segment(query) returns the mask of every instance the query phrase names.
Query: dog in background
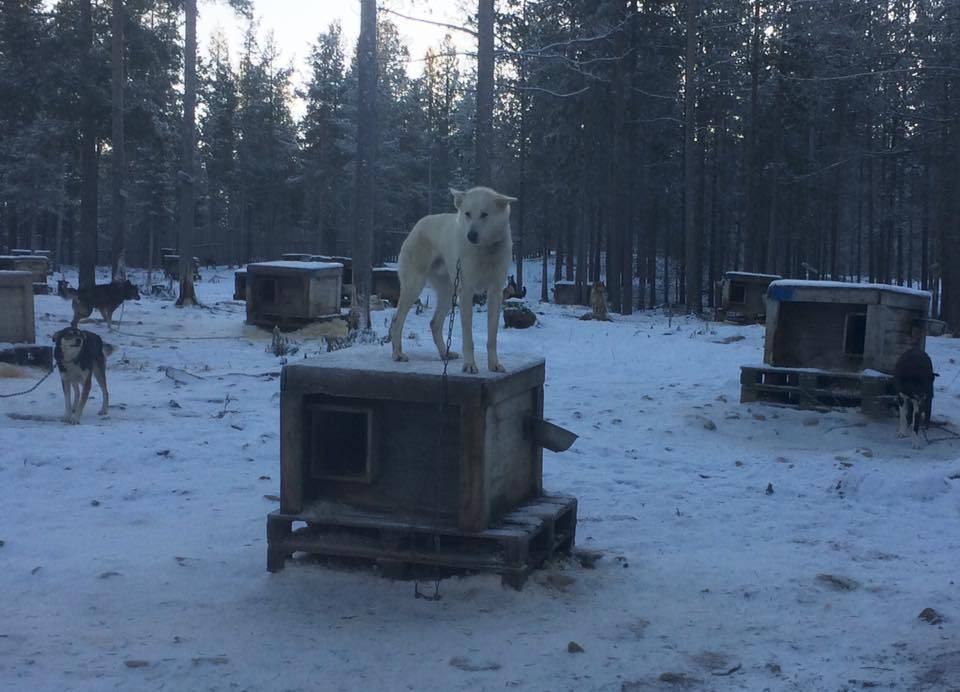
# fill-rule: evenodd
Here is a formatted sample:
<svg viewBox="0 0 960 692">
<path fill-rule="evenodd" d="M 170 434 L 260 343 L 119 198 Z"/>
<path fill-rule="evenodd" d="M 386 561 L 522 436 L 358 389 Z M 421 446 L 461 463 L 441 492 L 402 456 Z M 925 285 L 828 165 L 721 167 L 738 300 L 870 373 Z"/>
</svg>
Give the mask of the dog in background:
<svg viewBox="0 0 960 692">
<path fill-rule="evenodd" d="M 126 300 L 139 300 L 141 296 L 136 285 L 126 279 L 122 281 L 105 284 L 99 284 L 87 289 L 76 290 L 71 287 L 64 281 L 58 282 L 58 292 L 64 299 L 71 299 L 74 316 L 71 323 L 75 328 L 81 320 L 89 318 L 94 309 L 98 310 L 110 329 L 112 326 L 112 317 L 117 308 Z"/>
<path fill-rule="evenodd" d="M 914 347 L 904 352 L 896 363 L 894 371 L 894 385 L 896 390 L 900 421 L 898 437 L 906 437 L 908 433 L 912 436 L 913 446 L 917 450 L 921 445 L 921 428 L 925 439 L 932 412 L 933 386 L 936 375 L 929 355 L 919 348 Z"/>
<path fill-rule="evenodd" d="M 583 314 L 580 319 L 585 320 L 612 321 L 608 313 L 605 283 L 598 280 L 591 286 L 589 305 L 590 303 L 591 312 Z"/>
<path fill-rule="evenodd" d="M 112 353 L 114 349 L 111 345 L 105 344 L 99 336 L 91 332 L 78 329 L 75 325 L 61 330 L 53 335 L 55 361 L 60 374 L 65 406 L 64 421 L 73 424 L 79 423 L 92 386 L 92 379 L 96 378 L 104 399 L 97 415 L 104 416 L 108 415 L 109 399 L 106 378 L 106 357 Z"/>
<path fill-rule="evenodd" d="M 473 296 L 486 291 L 488 298 L 487 321 L 488 325 L 487 344 L 488 369 L 495 372 L 505 372 L 497 354 L 497 336 L 503 291 L 512 257 L 512 240 L 510 224 L 510 204 L 517 200 L 485 187 L 476 187 L 466 191 L 451 190 L 456 213 L 429 215 L 419 220 L 401 246 L 397 270 L 401 286 L 400 298 L 390 333 L 394 361 L 409 360 L 402 350 L 403 325 L 407 315 L 429 280 L 437 292 L 437 307 L 430 324 L 434 342 L 442 359 L 454 359 L 459 355 L 447 350 L 442 331 L 444 319 L 451 309 L 455 284 L 459 286 L 463 343 L 463 372 L 477 373 L 473 342 Z"/>
<path fill-rule="evenodd" d="M 504 301 L 512 299 L 521 299 L 525 297 L 527 293 L 527 289 L 525 285 L 522 290 L 518 286 L 515 277 L 511 275 L 508 278 L 507 285 L 503 291 L 503 299 Z"/>
</svg>

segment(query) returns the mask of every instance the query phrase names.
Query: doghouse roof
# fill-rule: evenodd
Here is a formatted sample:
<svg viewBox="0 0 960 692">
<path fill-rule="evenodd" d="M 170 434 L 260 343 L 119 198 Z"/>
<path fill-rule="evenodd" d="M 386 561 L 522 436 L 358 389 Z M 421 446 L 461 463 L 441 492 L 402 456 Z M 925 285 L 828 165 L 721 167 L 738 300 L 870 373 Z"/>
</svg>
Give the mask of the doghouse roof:
<svg viewBox="0 0 960 692">
<path fill-rule="evenodd" d="M 23 283 L 32 283 L 33 274 L 29 271 L 15 270 L 0 270 L 0 284 L 5 285 L 19 285 Z"/>
<path fill-rule="evenodd" d="M 760 283 L 778 280 L 782 278 L 780 275 L 764 274 L 747 272 L 729 271 L 724 274 L 725 279 L 750 281 Z"/>
<path fill-rule="evenodd" d="M 929 292 L 910 288 L 885 284 L 864 284 L 827 281 L 779 280 L 770 284 L 767 293 L 768 300 L 784 302 L 813 302 L 854 304 L 863 305 L 878 304 L 921 311 L 926 314 L 929 310 L 931 296 Z"/>
<path fill-rule="evenodd" d="M 359 359 L 354 349 L 345 349 L 285 365 L 282 371 L 281 391 L 301 389 L 305 392 L 323 391 L 327 395 L 366 399 L 389 399 L 403 401 L 440 402 L 443 390 L 443 364 L 434 351 L 418 350 L 409 353 L 410 361 L 395 362 L 388 350 L 372 350 Z M 487 371 L 485 359 L 478 359 L 479 374 L 462 373 L 460 361 L 450 361 L 447 378 L 448 403 L 480 405 L 485 402 L 494 402 L 523 390 L 544 384 L 545 360 L 540 356 L 510 353 L 501 357 L 506 373 Z"/>
<path fill-rule="evenodd" d="M 339 269 L 343 268 L 343 264 L 332 262 L 315 262 L 278 260 L 265 262 L 253 263 L 247 265 L 248 271 L 253 270 L 284 270 L 317 271 Z"/>
</svg>

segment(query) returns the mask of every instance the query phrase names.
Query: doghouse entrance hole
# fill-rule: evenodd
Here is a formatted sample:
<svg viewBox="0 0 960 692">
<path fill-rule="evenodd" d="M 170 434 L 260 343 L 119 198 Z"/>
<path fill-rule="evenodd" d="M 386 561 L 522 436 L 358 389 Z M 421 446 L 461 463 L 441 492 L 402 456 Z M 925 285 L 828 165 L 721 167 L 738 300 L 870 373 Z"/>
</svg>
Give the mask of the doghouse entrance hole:
<svg viewBox="0 0 960 692">
<path fill-rule="evenodd" d="M 846 316 L 844 344 L 844 353 L 850 355 L 863 355 L 865 350 L 865 343 L 867 315 L 860 313 L 855 314 L 850 314 Z"/>
<path fill-rule="evenodd" d="M 261 301 L 265 303 L 275 303 L 277 298 L 277 283 L 275 279 L 266 278 L 258 281 L 258 296 Z"/>
<path fill-rule="evenodd" d="M 742 304 L 746 302 L 746 285 L 741 283 L 731 283 L 730 290 L 729 303 Z"/>
<path fill-rule="evenodd" d="M 323 405 L 315 404 L 309 408 L 310 424 L 310 474 L 313 479 L 321 479 L 372 482 L 375 456 L 374 418 L 372 409 L 363 407 Z"/>
</svg>

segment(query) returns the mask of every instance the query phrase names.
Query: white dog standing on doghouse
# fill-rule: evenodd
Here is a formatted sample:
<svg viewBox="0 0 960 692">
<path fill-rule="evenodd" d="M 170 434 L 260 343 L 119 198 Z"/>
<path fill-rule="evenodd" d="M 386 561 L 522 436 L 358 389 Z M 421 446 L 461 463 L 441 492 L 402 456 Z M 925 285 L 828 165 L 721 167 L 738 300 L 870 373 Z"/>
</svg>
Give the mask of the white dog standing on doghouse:
<svg viewBox="0 0 960 692">
<path fill-rule="evenodd" d="M 463 337 L 463 372 L 478 373 L 475 360 L 472 329 L 473 313 L 473 295 L 487 291 L 488 328 L 487 341 L 488 368 L 493 372 L 505 372 L 497 354 L 497 335 L 503 291 L 512 257 L 512 240 L 510 224 L 510 203 L 517 200 L 485 187 L 475 187 L 464 192 L 451 189 L 457 212 L 426 216 L 417 223 L 403 243 L 399 255 L 398 272 L 401 289 L 397 310 L 391 329 L 391 336 L 394 360 L 401 361 L 409 360 L 402 350 L 403 327 L 408 312 L 417 300 L 428 280 L 437 292 L 437 307 L 430 324 L 433 338 L 441 358 L 457 359 L 458 354 L 447 351 L 443 336 L 443 322 L 451 310 L 458 260 L 460 264 L 459 299 Z"/>
</svg>

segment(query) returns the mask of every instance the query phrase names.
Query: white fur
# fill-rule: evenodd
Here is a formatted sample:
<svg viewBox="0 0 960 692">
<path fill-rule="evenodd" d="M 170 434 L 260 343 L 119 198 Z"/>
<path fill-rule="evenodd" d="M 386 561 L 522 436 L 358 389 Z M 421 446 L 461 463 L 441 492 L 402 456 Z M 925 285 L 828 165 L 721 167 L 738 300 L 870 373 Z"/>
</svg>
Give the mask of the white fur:
<svg viewBox="0 0 960 692">
<path fill-rule="evenodd" d="M 491 371 L 504 372 L 497 353 L 497 335 L 502 294 L 512 256 L 512 239 L 509 219 L 511 198 L 484 187 L 477 187 L 465 192 L 451 190 L 457 212 L 424 217 L 415 226 L 401 247 L 398 266 L 401 293 L 391 332 L 394 360 L 407 361 L 402 351 L 403 327 L 408 311 L 418 299 L 428 279 L 437 292 L 437 309 L 430 323 L 433 338 L 441 358 L 456 358 L 459 354 L 447 352 L 443 337 L 443 321 L 451 310 L 458 260 L 461 266 L 458 298 L 460 307 L 463 338 L 463 371 L 471 373 L 479 372 L 475 361 L 472 328 L 474 295 L 487 291 L 488 331 L 487 345 L 488 367 Z"/>
</svg>

